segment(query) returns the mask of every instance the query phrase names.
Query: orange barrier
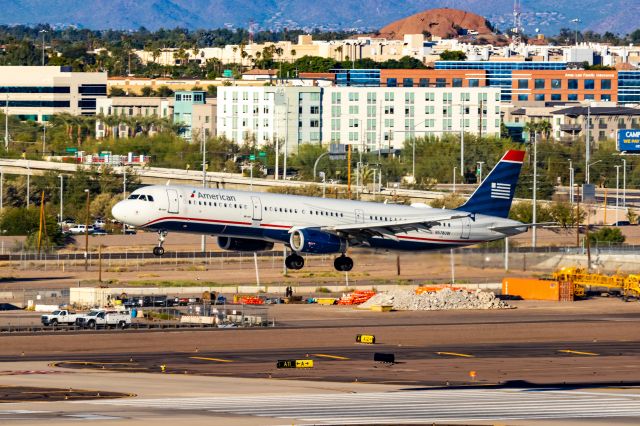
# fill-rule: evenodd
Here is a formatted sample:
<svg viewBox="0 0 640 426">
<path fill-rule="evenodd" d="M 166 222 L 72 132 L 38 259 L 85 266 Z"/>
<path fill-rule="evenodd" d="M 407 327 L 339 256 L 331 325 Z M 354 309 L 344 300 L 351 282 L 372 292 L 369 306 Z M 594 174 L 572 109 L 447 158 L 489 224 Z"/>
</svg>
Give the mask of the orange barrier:
<svg viewBox="0 0 640 426">
<path fill-rule="evenodd" d="M 450 289 L 454 291 L 462 290 L 463 288 L 453 286 L 449 285 L 433 285 L 429 286 L 420 286 L 415 289 L 415 293 L 418 295 L 423 294 L 421 293 L 436 292 L 442 290 L 446 288 Z"/>
<path fill-rule="evenodd" d="M 367 290 L 356 290 L 349 294 L 343 295 L 341 299 L 336 304 L 343 305 L 358 305 L 364 303 L 376 294 L 375 291 Z"/>
<path fill-rule="evenodd" d="M 243 296 L 240 300 L 242 304 L 251 305 L 260 305 L 264 304 L 264 300 L 258 297 L 252 296 Z"/>
</svg>

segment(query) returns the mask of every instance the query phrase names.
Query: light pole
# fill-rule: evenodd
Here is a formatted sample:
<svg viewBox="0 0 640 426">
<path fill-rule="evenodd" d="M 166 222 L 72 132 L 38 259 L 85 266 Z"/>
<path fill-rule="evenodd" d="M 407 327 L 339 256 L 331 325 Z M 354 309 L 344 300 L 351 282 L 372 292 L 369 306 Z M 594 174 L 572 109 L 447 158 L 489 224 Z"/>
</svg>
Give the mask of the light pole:
<svg viewBox="0 0 640 426">
<path fill-rule="evenodd" d="M 45 64 L 45 34 L 48 31 L 43 29 L 39 31 L 42 36 L 42 66 L 46 65 Z"/>
<path fill-rule="evenodd" d="M 569 159 L 569 192 L 570 204 L 573 205 L 574 201 L 574 169 L 572 165 L 572 161 L 573 160 Z"/>
<path fill-rule="evenodd" d="M 478 184 L 481 184 L 482 182 L 482 167 L 484 163 L 483 161 L 478 161 L 477 163 L 479 167 L 479 179 Z"/>
<path fill-rule="evenodd" d="M 589 164 L 590 160 L 590 129 L 591 125 L 590 120 L 590 104 L 587 107 L 587 121 L 586 130 L 585 153 L 585 164 L 587 164 L 587 168 L 585 178 L 586 182 L 585 183 L 589 184 L 590 182 Z"/>
<path fill-rule="evenodd" d="M 615 219 L 616 225 L 614 226 L 618 226 L 618 221 L 619 195 L 619 181 L 620 169 L 621 165 L 615 165 L 616 171 L 616 206 Z"/>
<path fill-rule="evenodd" d="M 9 127 L 8 129 L 9 121 L 8 119 L 9 115 L 9 96 L 10 95 L 6 94 L 5 107 L 5 134 L 4 139 L 5 147 L 5 151 L 8 151 L 9 141 Z"/>
<path fill-rule="evenodd" d="M 60 211 L 59 215 L 60 219 L 59 220 L 61 224 L 64 220 L 63 215 L 63 175 L 61 174 L 59 175 L 60 181 L 60 195 L 59 193 L 60 199 L 60 207 L 59 205 Z"/>
<path fill-rule="evenodd" d="M 587 164 L 586 177 L 587 175 L 587 182 L 585 183 L 589 184 L 590 178 L 590 168 L 591 166 L 601 162 L 603 160 L 597 160 L 597 161 L 590 163 Z"/>
<path fill-rule="evenodd" d="M 537 229 L 535 225 L 537 221 L 537 133 L 533 132 L 533 147 L 534 151 L 533 168 L 533 196 L 532 215 L 532 219 L 534 226 L 532 226 L 532 247 L 535 249 L 537 245 Z"/>
<path fill-rule="evenodd" d="M 85 229 L 85 249 L 84 253 L 85 261 L 85 271 L 89 270 L 88 269 L 88 237 L 89 215 L 89 201 L 90 193 L 89 189 L 85 189 L 84 191 L 86 194 L 86 206 Z"/>
<path fill-rule="evenodd" d="M 623 208 L 626 208 L 626 159 L 622 159 L 623 165 L 623 195 L 622 193 Z"/>
<path fill-rule="evenodd" d="M 206 137 L 204 133 L 204 129 L 201 127 L 202 143 L 202 187 L 206 189 L 206 181 L 207 177 L 206 168 Z M 205 254 L 206 248 L 206 237 L 203 233 L 201 236 L 201 252 Z M 251 190 L 252 188 L 252 179 L 251 181 Z"/>
<path fill-rule="evenodd" d="M 0 211 L 4 210 L 3 209 L 3 186 L 4 176 L 4 172 L 3 168 L 0 167 Z"/>
<path fill-rule="evenodd" d="M 453 192 L 455 195 L 456 191 L 456 175 L 457 167 L 454 166 L 453 171 Z"/>
<path fill-rule="evenodd" d="M 30 202 L 30 169 L 29 160 L 26 160 L 27 170 L 27 175 L 26 194 L 26 206 L 28 209 Z"/>
<path fill-rule="evenodd" d="M 571 20 L 575 25 L 575 44 L 577 47 L 578 43 L 578 24 L 580 21 L 580 19 L 579 18 L 575 18 Z"/>
</svg>

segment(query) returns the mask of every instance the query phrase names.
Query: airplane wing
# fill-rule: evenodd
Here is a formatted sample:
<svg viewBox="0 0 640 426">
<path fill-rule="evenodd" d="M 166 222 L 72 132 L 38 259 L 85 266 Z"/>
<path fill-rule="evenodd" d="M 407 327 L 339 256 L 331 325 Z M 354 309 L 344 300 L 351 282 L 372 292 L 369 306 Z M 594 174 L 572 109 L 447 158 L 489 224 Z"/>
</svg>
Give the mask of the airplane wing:
<svg viewBox="0 0 640 426">
<path fill-rule="evenodd" d="M 409 219 L 410 220 L 346 224 L 326 226 L 319 228 L 323 231 L 344 237 L 361 241 L 374 236 L 397 240 L 396 234 L 404 233 L 412 231 L 425 231 L 443 222 L 469 217 L 473 215 L 467 213 L 461 212 L 457 214 L 444 215 L 437 217 Z"/>
</svg>

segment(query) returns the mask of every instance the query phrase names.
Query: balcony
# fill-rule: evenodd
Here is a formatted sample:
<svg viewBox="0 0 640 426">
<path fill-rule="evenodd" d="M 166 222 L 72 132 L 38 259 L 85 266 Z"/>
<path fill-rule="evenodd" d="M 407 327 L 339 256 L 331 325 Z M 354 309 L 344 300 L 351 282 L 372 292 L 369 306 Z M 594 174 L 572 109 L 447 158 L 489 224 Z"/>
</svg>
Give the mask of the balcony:
<svg viewBox="0 0 640 426">
<path fill-rule="evenodd" d="M 582 131 L 582 126 L 579 124 L 561 124 L 560 126 L 560 130 L 564 132 L 578 133 Z"/>
</svg>

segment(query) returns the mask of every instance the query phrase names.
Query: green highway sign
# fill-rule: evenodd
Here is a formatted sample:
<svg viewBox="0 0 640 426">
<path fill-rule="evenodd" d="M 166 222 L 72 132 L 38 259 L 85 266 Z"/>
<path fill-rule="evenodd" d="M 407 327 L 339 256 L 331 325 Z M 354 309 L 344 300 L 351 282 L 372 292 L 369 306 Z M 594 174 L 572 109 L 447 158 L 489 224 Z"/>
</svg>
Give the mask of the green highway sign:
<svg viewBox="0 0 640 426">
<path fill-rule="evenodd" d="M 252 153 L 249 157 L 250 161 L 252 161 L 256 160 L 256 156 L 253 154 Z"/>
<path fill-rule="evenodd" d="M 76 153 L 78 150 L 77 148 L 71 147 L 67 147 L 66 150 L 66 152 L 72 153 Z"/>
<path fill-rule="evenodd" d="M 265 152 L 262 151 L 258 153 L 259 157 L 266 157 L 266 152 Z"/>
</svg>

